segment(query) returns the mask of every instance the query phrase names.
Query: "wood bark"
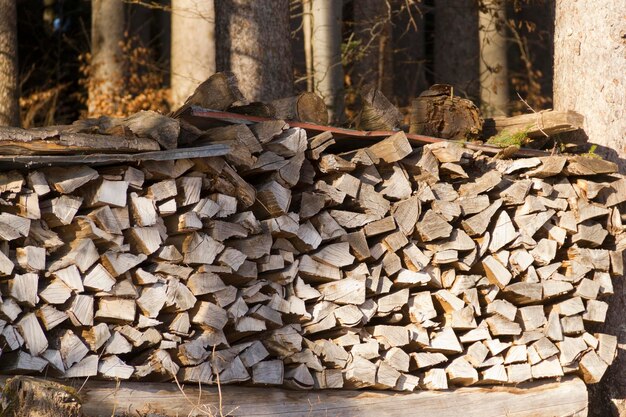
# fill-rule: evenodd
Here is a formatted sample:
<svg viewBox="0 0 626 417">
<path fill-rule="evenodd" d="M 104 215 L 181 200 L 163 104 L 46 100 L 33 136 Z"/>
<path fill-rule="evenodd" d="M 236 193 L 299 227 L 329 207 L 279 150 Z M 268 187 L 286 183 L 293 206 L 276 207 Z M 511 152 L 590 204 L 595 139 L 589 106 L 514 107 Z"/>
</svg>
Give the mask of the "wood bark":
<svg viewBox="0 0 626 417">
<path fill-rule="evenodd" d="M 619 16 L 624 13 L 622 5 L 617 2 L 587 2 L 583 3 L 557 0 L 555 6 L 554 104 L 556 110 L 575 110 L 584 116 L 584 131 L 590 143 L 597 144 L 596 153 L 609 160 L 616 162 L 623 173 L 626 169 L 625 148 L 626 110 L 626 74 L 623 70 L 626 65 L 626 43 L 624 39 L 626 24 Z M 623 377 L 626 367 L 626 356 L 622 351 L 614 365 L 609 368 L 609 375 L 593 393 L 591 412 L 594 416 L 617 415 L 626 415 L 626 382 Z M 626 343 L 626 335 L 623 312 L 626 307 L 626 294 L 623 280 L 616 280 L 614 289 L 615 293 L 609 308 L 605 332 L 616 335 L 620 344 Z"/>
<path fill-rule="evenodd" d="M 214 0 L 203 1 L 191 0 L 173 0 L 171 15 L 171 65 L 171 100 L 172 108 L 176 108 L 182 105 L 198 85 L 212 75 L 216 70 L 215 19 Z"/>
<path fill-rule="evenodd" d="M 498 116 L 506 116 L 508 112 L 508 104 L 509 98 L 506 29 L 506 4 L 504 0 L 489 0 L 484 2 L 483 6 L 479 12 L 480 69 L 480 85 L 481 107 L 483 114 L 489 117 Z"/>
<path fill-rule="evenodd" d="M 79 398 L 74 389 L 56 382 L 18 376 L 5 381 L 3 388 L 3 399 L 4 407 L 0 407 L 3 411 L 3 415 L 10 417 L 26 417 L 30 416 L 47 417 L 79 417 L 83 416 L 82 408 Z"/>
<path fill-rule="evenodd" d="M 313 21 L 312 28 L 313 63 L 314 83 L 314 91 L 323 98 L 329 110 L 331 124 L 340 123 L 344 117 L 344 74 L 341 53 L 342 2 L 330 0 L 312 0 L 311 8 Z"/>
<path fill-rule="evenodd" d="M 268 101 L 292 95 L 293 90 L 293 63 L 290 40 L 289 11 L 289 0 L 258 1 L 252 2 L 244 0 L 216 0 L 217 37 L 218 45 L 217 67 L 221 71 L 231 71 L 237 76 L 242 93 L 249 101 Z"/>
<path fill-rule="evenodd" d="M 0 3 L 0 35 L 0 126 L 20 126 L 19 107 L 19 81 L 17 29 L 17 9 L 16 0 L 2 0 Z"/>
<path fill-rule="evenodd" d="M 480 57 L 478 34 L 478 8 L 476 0 L 453 0 L 444 2 L 435 2 L 434 67 L 435 83 L 450 84 L 454 89 L 454 94 L 475 100 L 479 97 L 479 55 Z"/>
<path fill-rule="evenodd" d="M 124 65 L 121 45 L 124 40 L 124 2 L 120 0 L 94 0 L 92 4 L 91 25 L 91 60 L 89 86 L 88 111 L 90 115 L 95 115 L 105 110 L 113 112 L 116 110 L 116 102 L 121 97 L 124 84 Z"/>
</svg>

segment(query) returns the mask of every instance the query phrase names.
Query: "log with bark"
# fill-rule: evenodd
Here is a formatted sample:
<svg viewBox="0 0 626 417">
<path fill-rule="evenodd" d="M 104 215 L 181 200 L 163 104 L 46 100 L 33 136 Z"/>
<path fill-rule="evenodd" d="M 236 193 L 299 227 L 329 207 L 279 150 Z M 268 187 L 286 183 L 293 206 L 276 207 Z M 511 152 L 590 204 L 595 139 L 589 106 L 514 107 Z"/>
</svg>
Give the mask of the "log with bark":
<svg viewBox="0 0 626 417">
<path fill-rule="evenodd" d="M 413 100 L 410 112 L 410 133 L 432 136 L 447 139 L 470 141 L 481 138 L 483 122 L 479 110 L 470 100 L 455 96 L 451 86 L 444 84 L 436 84 L 420 94 L 420 96 Z"/>
</svg>

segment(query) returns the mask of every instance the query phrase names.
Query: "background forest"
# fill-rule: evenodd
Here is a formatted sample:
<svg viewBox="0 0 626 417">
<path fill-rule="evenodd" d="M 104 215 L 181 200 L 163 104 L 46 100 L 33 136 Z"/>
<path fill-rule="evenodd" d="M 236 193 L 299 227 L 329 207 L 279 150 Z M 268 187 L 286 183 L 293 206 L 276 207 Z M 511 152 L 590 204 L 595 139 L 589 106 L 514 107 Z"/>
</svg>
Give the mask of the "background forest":
<svg viewBox="0 0 626 417">
<path fill-rule="evenodd" d="M 550 108 L 552 85 L 553 3 L 544 0 L 489 1 L 481 0 L 454 0 L 439 2 L 432 0 L 372 0 L 322 1 L 280 0 L 250 2 L 243 0 L 216 0 L 214 4 L 195 0 L 147 1 L 24 0 L 17 2 L 18 57 L 21 123 L 23 127 L 68 123 L 86 114 L 127 114 L 143 109 L 166 111 L 181 104 L 197 85 L 215 71 L 231 70 L 238 76 L 244 93 L 249 100 L 270 100 L 307 90 L 320 93 L 334 112 L 335 122 L 350 123 L 361 85 L 374 82 L 392 102 L 403 109 L 410 105 L 410 100 L 434 83 L 448 83 L 454 87 L 454 94 L 474 100 L 487 115 L 513 114 L 530 111 L 522 98 L 535 110 Z"/>
</svg>

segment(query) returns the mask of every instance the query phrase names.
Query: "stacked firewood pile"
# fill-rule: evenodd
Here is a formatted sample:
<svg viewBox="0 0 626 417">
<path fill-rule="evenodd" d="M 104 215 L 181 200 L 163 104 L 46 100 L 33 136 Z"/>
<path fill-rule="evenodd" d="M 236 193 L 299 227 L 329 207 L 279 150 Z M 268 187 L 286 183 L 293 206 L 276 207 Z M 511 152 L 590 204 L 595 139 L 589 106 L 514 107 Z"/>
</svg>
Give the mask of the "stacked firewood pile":
<svg viewBox="0 0 626 417">
<path fill-rule="evenodd" d="M 442 389 L 479 384 L 510 384 L 577 373 L 588 383 L 597 383 L 613 360 L 618 342 L 614 336 L 592 332 L 594 324 L 604 322 L 613 277 L 623 275 L 621 203 L 626 202 L 626 179 L 616 173 L 615 164 L 587 156 L 552 156 L 511 160 L 496 159 L 450 141 L 414 149 L 401 131 L 373 145 L 335 152 L 340 141 L 328 132 L 312 135 L 279 119 L 249 124 L 233 124 L 201 131 L 187 127 L 188 146 L 227 145 L 228 151 L 221 156 L 89 166 L 84 164 L 14 170 L 0 174 L 0 292 L 0 372 L 5 373 L 40 373 L 67 378 L 90 377 L 213 383 L 247 383 L 308 388 Z"/>
</svg>

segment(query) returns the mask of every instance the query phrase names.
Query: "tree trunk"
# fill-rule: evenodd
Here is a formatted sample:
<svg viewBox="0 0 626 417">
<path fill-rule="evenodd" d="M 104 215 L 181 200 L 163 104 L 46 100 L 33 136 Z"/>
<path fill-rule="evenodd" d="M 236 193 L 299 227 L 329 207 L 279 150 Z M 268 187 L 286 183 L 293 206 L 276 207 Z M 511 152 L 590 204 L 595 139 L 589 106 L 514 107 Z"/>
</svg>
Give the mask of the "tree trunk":
<svg viewBox="0 0 626 417">
<path fill-rule="evenodd" d="M 252 101 L 268 101 L 292 95 L 293 91 L 293 64 L 290 39 L 289 12 L 289 0 L 254 1 L 242 0 L 216 0 L 216 9 L 218 49 L 218 69 L 232 71 L 238 78 L 240 88 L 245 97 Z"/>
<path fill-rule="evenodd" d="M 88 111 L 90 116 L 108 113 L 114 114 L 118 109 L 119 100 L 122 96 L 124 84 L 124 67 L 122 45 L 124 38 L 124 2 L 120 0 L 92 0 L 91 25 L 91 70 L 89 84 L 89 90 Z"/>
<path fill-rule="evenodd" d="M 484 0 L 484 9 L 479 12 L 480 65 L 480 80 L 481 108 L 483 113 L 486 117 L 501 116 L 507 116 L 509 99 L 506 33 L 506 5 L 504 0 Z"/>
<path fill-rule="evenodd" d="M 18 54 L 17 31 L 17 19 L 16 0 L 0 0 L 0 43 L 0 126 L 19 126 L 20 122 L 19 117 L 19 105 Z"/>
<path fill-rule="evenodd" d="M 312 0 L 313 33 L 312 37 L 314 82 L 315 92 L 321 95 L 329 109 L 331 123 L 342 123 L 344 116 L 344 74 L 341 53 L 341 44 L 342 2 L 333 0 Z"/>
<path fill-rule="evenodd" d="M 313 82 L 313 72 L 312 49 L 312 25 L 311 4 L 312 0 L 302 0 L 302 11 L 303 15 L 302 19 L 303 41 L 305 60 L 307 91 L 312 92 L 314 91 Z"/>
<path fill-rule="evenodd" d="M 476 0 L 450 0 L 435 2 L 434 67 L 435 82 L 449 84 L 454 87 L 454 94 L 476 100 L 478 96 L 479 80 L 479 52 L 478 29 L 478 8 Z"/>
<path fill-rule="evenodd" d="M 171 56 L 171 94 L 172 108 L 177 108 L 184 103 L 185 99 L 190 96 L 198 85 L 212 75 L 216 70 L 215 21 L 215 12 L 213 0 L 172 0 Z"/>
<path fill-rule="evenodd" d="M 393 0 L 392 5 L 395 11 L 392 17 L 393 35 L 393 68 L 394 96 L 402 106 L 410 105 L 411 100 L 417 96 L 423 91 L 428 89 L 429 84 L 426 78 L 426 69 L 425 14 L 429 13 L 422 3 L 412 2 L 405 2 L 405 0 Z"/>
<path fill-rule="evenodd" d="M 626 130 L 626 97 L 624 93 L 626 89 L 626 39 L 626 23 L 623 18 L 623 1 L 585 1 L 557 0 L 555 7 L 554 105 L 556 110 L 574 110 L 584 115 L 584 130 L 590 142 L 598 145 L 595 152 L 604 158 L 612 160 L 618 164 L 622 173 L 626 172 L 626 138 L 624 134 Z M 609 305 L 608 316 L 604 331 L 617 336 L 620 349 L 617 359 L 611 367 L 609 373 L 599 385 L 592 390 L 591 416 L 609 416 L 611 407 L 614 415 L 626 416 L 626 380 L 624 376 L 626 369 L 626 355 L 622 349 L 626 340 L 626 323 L 623 315 L 626 304 L 626 290 L 623 279 L 614 280 L 615 294 Z"/>
<path fill-rule="evenodd" d="M 131 3 L 127 5 L 127 9 L 126 13 L 130 22 L 129 27 L 130 36 L 142 47 L 147 48 L 151 47 L 151 41 L 153 40 L 152 31 L 152 21 L 154 18 L 154 10 L 140 3 Z"/>
<path fill-rule="evenodd" d="M 386 97 L 392 97 L 393 91 L 393 59 L 391 10 L 387 3 L 376 0 L 361 0 L 354 3 L 355 34 L 363 54 L 360 60 L 355 63 L 356 83 L 357 87 L 367 84 L 375 83 L 377 89 L 383 92 Z"/>
</svg>

